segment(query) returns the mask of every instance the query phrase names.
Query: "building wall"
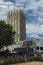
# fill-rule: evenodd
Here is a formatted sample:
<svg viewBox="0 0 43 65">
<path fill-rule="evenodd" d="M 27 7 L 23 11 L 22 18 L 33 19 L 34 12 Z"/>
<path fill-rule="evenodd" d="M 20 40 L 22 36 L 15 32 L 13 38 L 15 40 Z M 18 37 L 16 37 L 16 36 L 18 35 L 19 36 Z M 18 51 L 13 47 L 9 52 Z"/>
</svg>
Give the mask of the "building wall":
<svg viewBox="0 0 43 65">
<path fill-rule="evenodd" d="M 13 30 L 17 31 L 16 32 L 15 37 L 15 41 L 20 41 L 21 39 L 21 41 L 25 40 L 26 36 L 26 27 L 25 20 L 25 16 L 24 12 L 23 12 L 20 10 L 14 10 L 9 12 L 8 11 L 7 19 L 8 23 L 13 26 Z"/>
<path fill-rule="evenodd" d="M 25 15 L 20 12 L 20 36 L 21 34 L 20 39 L 23 40 L 21 39 L 25 40 L 26 36 L 26 26 L 25 19 Z"/>
</svg>

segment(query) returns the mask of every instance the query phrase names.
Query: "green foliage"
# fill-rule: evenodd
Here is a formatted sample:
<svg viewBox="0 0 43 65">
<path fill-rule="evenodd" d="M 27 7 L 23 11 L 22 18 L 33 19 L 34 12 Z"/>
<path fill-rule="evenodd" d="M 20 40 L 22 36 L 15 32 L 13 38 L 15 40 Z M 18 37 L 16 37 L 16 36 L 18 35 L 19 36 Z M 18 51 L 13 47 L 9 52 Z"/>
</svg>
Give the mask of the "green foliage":
<svg viewBox="0 0 43 65">
<path fill-rule="evenodd" d="M 15 31 L 12 31 L 13 28 L 12 27 L 10 24 L 6 24 L 5 21 L 0 21 L 0 48 L 4 46 L 8 46 L 8 45 L 12 44 L 13 40 L 14 40 L 13 37 L 15 35 Z"/>
<path fill-rule="evenodd" d="M 5 21 L 1 20 L 0 23 L 0 25 L 5 25 L 7 23 Z"/>
</svg>

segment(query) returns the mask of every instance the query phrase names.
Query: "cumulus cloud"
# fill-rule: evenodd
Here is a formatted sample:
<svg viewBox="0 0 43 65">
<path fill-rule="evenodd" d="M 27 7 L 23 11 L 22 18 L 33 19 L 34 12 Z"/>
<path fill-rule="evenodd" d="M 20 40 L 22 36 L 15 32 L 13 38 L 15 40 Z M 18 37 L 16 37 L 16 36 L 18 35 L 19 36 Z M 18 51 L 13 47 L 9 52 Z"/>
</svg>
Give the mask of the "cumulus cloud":
<svg viewBox="0 0 43 65">
<path fill-rule="evenodd" d="M 39 38 L 39 34 L 43 34 L 43 0 L 15 0 L 15 2 L 13 2 L 11 1 L 10 3 L 10 0 L 9 1 L 5 0 L 7 1 L 6 3 L 4 0 L 0 0 L 0 19 L 5 19 L 6 19 L 6 15 L 9 10 L 15 9 L 19 9 L 23 10 L 26 14 L 26 19 L 28 22 L 27 23 L 29 24 L 26 24 L 26 34 L 31 37 L 35 37 Z M 3 15 L 3 18 L 2 17 Z M 31 34 L 31 35 L 30 36 L 30 34 Z"/>
<path fill-rule="evenodd" d="M 43 0 L 15 0 L 15 2 L 13 2 L 12 1 L 10 2 L 10 0 L 9 1 L 6 0 L 8 2 L 4 2 L 4 0 L 0 0 L 0 9 L 3 9 L 4 8 L 5 10 L 2 11 L 5 11 L 6 10 L 6 11 L 9 9 L 10 11 L 11 9 L 17 9 L 18 8 L 18 9 L 22 9 L 27 14 L 27 18 L 29 16 L 29 12 L 27 11 L 32 10 L 33 11 L 33 14 L 32 15 L 33 17 L 36 18 L 36 15 L 37 15 L 37 20 L 39 21 L 39 17 L 40 17 L 40 19 L 42 21 L 43 14 L 40 14 L 41 12 L 43 12 Z M 31 12 L 30 15 L 31 15 Z M 42 16 L 42 17 L 39 16 Z M 38 15 L 37 14 L 38 14 Z M 35 15 L 35 16 L 34 16 Z M 30 18 L 31 18 L 31 17 Z M 36 19 L 35 19 L 36 20 Z M 34 20 L 33 21 L 34 21 Z"/>
<path fill-rule="evenodd" d="M 37 21 L 37 22 L 43 23 L 43 0 L 16 0 L 14 4 L 16 6 L 14 7 L 16 9 L 18 8 L 18 9 L 22 9 L 25 12 L 28 18 L 30 16 L 30 18 L 28 20 L 30 22 L 30 21 L 33 22 L 33 21 L 36 22 Z M 33 11 L 33 14 L 30 13 L 29 10 Z M 31 17 L 32 17 L 32 18 Z"/>
<path fill-rule="evenodd" d="M 0 0 L 0 19 L 2 19 L 6 20 L 6 15 L 9 10 L 14 9 L 14 3 L 10 2 L 4 2 L 4 0 Z"/>
<path fill-rule="evenodd" d="M 31 33 L 38 34 L 43 34 L 43 25 L 39 25 L 31 23 L 26 25 L 26 31 L 27 29 L 26 33 L 28 34 L 30 33 L 33 34 Z"/>
<path fill-rule="evenodd" d="M 39 38 L 37 39 L 41 38 L 39 39 L 43 38 L 43 37 L 38 36 L 41 35 L 43 35 L 43 25 L 33 24 L 34 23 L 30 23 L 26 25 L 26 31 L 27 37 Z"/>
<path fill-rule="evenodd" d="M 27 37 L 31 37 L 34 38 L 39 39 L 39 35 L 35 34 L 28 34 Z"/>
<path fill-rule="evenodd" d="M 28 33 L 27 38 L 30 37 L 28 38 L 32 38 L 35 39 L 33 38 L 38 39 L 43 39 L 43 37 L 40 36 L 36 34 L 29 34 Z"/>
</svg>

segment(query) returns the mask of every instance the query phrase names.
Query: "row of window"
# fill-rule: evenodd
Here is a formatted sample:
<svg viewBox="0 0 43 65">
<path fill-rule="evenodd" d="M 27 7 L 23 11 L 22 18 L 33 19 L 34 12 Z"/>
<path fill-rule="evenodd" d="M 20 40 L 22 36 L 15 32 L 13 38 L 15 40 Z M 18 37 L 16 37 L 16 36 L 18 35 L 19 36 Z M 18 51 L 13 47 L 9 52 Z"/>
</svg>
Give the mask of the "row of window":
<svg viewBox="0 0 43 65">
<path fill-rule="evenodd" d="M 36 49 L 39 50 L 39 47 L 37 45 Z M 40 47 L 40 50 L 43 50 L 43 47 Z"/>
</svg>

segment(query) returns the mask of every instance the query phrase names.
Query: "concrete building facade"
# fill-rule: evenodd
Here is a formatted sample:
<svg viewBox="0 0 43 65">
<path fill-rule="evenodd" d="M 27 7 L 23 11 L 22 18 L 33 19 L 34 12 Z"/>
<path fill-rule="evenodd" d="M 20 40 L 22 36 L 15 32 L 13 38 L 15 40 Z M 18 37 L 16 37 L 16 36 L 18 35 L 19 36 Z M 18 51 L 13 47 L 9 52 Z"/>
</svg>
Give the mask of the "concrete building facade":
<svg viewBox="0 0 43 65">
<path fill-rule="evenodd" d="M 16 9 L 18 10 L 13 10 L 9 12 L 8 11 L 7 18 L 7 23 L 8 23 L 13 26 L 13 31 L 14 29 L 16 33 L 15 36 L 15 41 L 21 41 L 25 40 L 26 36 L 26 26 L 25 19 L 25 15 L 23 11 L 21 10 L 20 10 Z"/>
</svg>

